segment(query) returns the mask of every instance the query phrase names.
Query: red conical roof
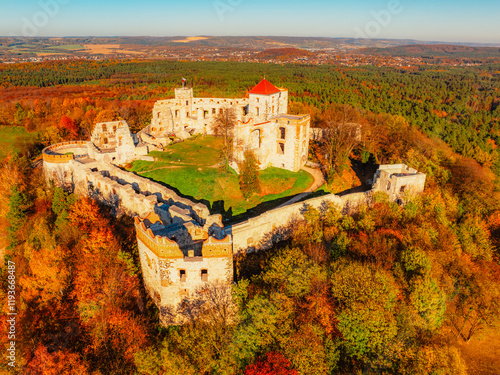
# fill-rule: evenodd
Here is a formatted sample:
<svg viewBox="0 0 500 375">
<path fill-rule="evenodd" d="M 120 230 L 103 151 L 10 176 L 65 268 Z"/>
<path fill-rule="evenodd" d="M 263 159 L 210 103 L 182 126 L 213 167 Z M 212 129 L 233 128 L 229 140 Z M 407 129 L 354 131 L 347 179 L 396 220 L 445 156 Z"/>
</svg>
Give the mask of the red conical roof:
<svg viewBox="0 0 500 375">
<path fill-rule="evenodd" d="M 276 87 L 266 79 L 263 79 L 260 83 L 255 86 L 250 92 L 249 90 L 249 94 L 270 95 L 282 91 Z"/>
</svg>

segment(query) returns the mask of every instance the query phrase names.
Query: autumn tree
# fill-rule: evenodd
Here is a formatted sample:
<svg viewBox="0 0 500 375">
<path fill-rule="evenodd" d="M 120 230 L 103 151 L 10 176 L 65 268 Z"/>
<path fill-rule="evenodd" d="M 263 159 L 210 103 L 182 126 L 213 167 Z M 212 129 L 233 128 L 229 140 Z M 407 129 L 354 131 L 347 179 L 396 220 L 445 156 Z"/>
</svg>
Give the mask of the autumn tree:
<svg viewBox="0 0 500 375">
<path fill-rule="evenodd" d="M 252 364 L 247 366 L 244 373 L 246 375 L 299 375 L 298 371 L 291 368 L 291 363 L 281 353 L 277 352 L 268 352 L 262 357 L 258 358 L 256 362 Z"/>
<path fill-rule="evenodd" d="M 325 112 L 323 122 L 323 136 L 321 140 L 323 152 L 327 170 L 327 175 L 328 179 L 332 179 L 334 175 L 340 173 L 348 164 L 348 158 L 354 148 L 358 145 L 360 137 L 360 127 L 358 121 L 358 113 L 351 107 L 344 105 L 339 108 L 335 107 Z"/>
<path fill-rule="evenodd" d="M 101 111 L 100 111 L 94 119 L 95 123 L 105 122 L 116 121 L 120 120 L 121 118 L 120 114 L 115 110 L 111 109 L 105 109 Z"/>
<path fill-rule="evenodd" d="M 447 317 L 455 335 L 460 338 L 466 343 L 487 327 L 492 327 L 498 324 L 498 317 L 500 314 L 500 283 L 498 277 L 500 273 L 500 267 L 495 263 L 478 265 L 471 263 L 469 259 L 465 258 L 460 263 L 460 272 L 456 279 L 456 294 L 448 305 Z"/>
<path fill-rule="evenodd" d="M 107 217 L 101 212 L 97 203 L 85 197 L 72 205 L 68 217 L 71 224 L 78 230 L 80 235 L 78 243 L 73 250 L 77 255 L 79 260 L 74 267 L 71 295 L 74 299 L 83 328 L 88 334 L 90 339 L 88 349 L 98 361 L 96 365 L 106 373 L 117 372 L 120 367 L 132 366 L 135 354 L 147 343 L 147 328 L 142 315 L 138 315 L 134 308 L 140 298 L 139 281 L 130 254 L 124 251 Z"/>
<path fill-rule="evenodd" d="M 282 293 L 273 291 L 269 293 L 263 292 L 256 295 L 245 303 L 245 308 L 240 314 L 240 322 L 235 332 L 234 338 L 235 348 L 235 355 L 239 363 L 246 364 L 250 363 L 254 357 L 260 353 L 270 351 L 274 348 L 279 347 L 284 347 L 289 340 L 294 331 L 293 318 L 295 311 L 294 301 Z"/>
<path fill-rule="evenodd" d="M 248 199 L 251 195 L 255 194 L 259 194 L 261 190 L 260 186 L 259 175 L 259 163 L 257 158 L 254 152 L 250 150 L 246 150 L 244 153 L 244 160 L 240 166 L 239 185 L 244 197 Z"/>
<path fill-rule="evenodd" d="M 407 351 L 405 356 L 398 369 L 398 374 L 409 375 L 446 374 L 461 375 L 467 375 L 468 373 L 465 361 L 461 357 L 459 348 L 449 345 L 421 345 L 423 346 L 413 348 Z"/>
<path fill-rule="evenodd" d="M 79 128 L 78 127 L 72 119 L 67 116 L 62 116 L 58 125 L 59 128 L 63 139 L 72 140 L 76 140 L 78 137 Z"/>
<path fill-rule="evenodd" d="M 184 319 L 184 325 L 169 337 L 170 344 L 175 353 L 182 357 L 186 363 L 190 363 L 198 369 L 198 373 L 233 373 L 237 365 L 230 351 L 231 343 L 237 319 L 237 306 L 233 300 L 231 285 L 216 281 L 208 283 L 197 291 L 191 298 L 186 298 L 178 309 L 178 315 Z"/>
<path fill-rule="evenodd" d="M 88 365 L 78 354 L 67 351 L 62 351 L 50 352 L 44 345 L 39 345 L 35 351 L 33 357 L 27 365 L 26 368 L 27 373 L 35 375 L 68 375 L 77 374 L 82 375 L 91 374 L 88 370 Z"/>
<path fill-rule="evenodd" d="M 146 348 L 138 352 L 134 355 L 134 359 L 138 375 L 174 374 L 196 375 L 200 373 L 190 361 L 185 359 L 182 355 L 174 353 L 174 351 L 169 348 L 169 343 L 166 338 L 160 345 Z"/>
<path fill-rule="evenodd" d="M 68 219 L 68 214 L 71 206 L 76 200 L 76 195 L 65 192 L 61 187 L 55 187 L 53 196 L 52 201 L 52 210 L 56 216 L 56 220 L 55 225 L 56 229 L 60 231 L 64 229 L 69 222 Z"/>
<path fill-rule="evenodd" d="M 396 304 L 396 298 L 399 292 L 391 275 L 370 265 L 364 265 L 357 262 L 338 261 L 334 264 L 332 276 L 332 295 L 338 304 L 340 312 L 337 316 L 339 329 L 343 336 L 345 349 L 349 356 L 357 357 L 366 363 L 377 363 L 381 365 L 385 364 L 386 351 L 391 347 L 398 332 L 395 310 Z"/>
<path fill-rule="evenodd" d="M 226 170 L 228 170 L 230 161 L 231 162 L 233 147 L 233 131 L 236 124 L 236 115 L 233 108 L 224 108 L 214 119 L 212 125 L 212 131 L 215 135 L 224 139 L 224 144 L 221 152 L 221 156 Z"/>
</svg>

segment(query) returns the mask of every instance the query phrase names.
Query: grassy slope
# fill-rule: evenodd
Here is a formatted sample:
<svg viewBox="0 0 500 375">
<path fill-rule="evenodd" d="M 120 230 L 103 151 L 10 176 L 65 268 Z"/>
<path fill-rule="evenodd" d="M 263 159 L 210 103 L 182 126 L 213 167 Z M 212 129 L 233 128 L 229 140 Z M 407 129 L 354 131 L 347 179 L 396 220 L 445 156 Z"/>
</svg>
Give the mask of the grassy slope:
<svg viewBox="0 0 500 375">
<path fill-rule="evenodd" d="M 5 126 L 0 128 L 0 160 L 2 160 L 8 155 L 19 151 L 19 145 L 26 141 L 34 140 L 37 136 L 37 133 L 27 133 L 23 127 Z"/>
<path fill-rule="evenodd" d="M 161 182 L 178 189 L 180 193 L 198 200 L 205 200 L 209 202 L 213 212 L 218 212 L 230 216 L 227 212 L 231 210 L 232 215 L 237 215 L 264 202 L 268 202 L 300 193 L 312 184 L 314 178 L 304 170 L 296 173 L 277 168 L 268 168 L 260 173 L 260 181 L 263 193 L 245 201 L 239 189 L 238 175 L 233 172 L 225 172 L 216 167 L 219 157 L 222 140 L 211 137 L 197 137 L 197 138 L 170 146 L 163 152 L 152 152 L 151 155 L 157 158 L 156 162 L 135 161 L 130 170 L 138 173 L 142 176 Z"/>
</svg>

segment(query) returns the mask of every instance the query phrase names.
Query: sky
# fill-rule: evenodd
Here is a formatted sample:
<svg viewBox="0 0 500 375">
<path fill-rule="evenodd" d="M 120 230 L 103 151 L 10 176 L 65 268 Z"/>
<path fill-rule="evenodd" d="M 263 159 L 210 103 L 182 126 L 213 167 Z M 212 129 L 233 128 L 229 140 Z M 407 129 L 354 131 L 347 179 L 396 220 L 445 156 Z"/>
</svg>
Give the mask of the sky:
<svg viewBox="0 0 500 375">
<path fill-rule="evenodd" d="M 480 43 L 500 43 L 500 1 L 494 0 L 343 0 L 188 0 L 181 1 L 159 0 L 0 0 L 0 35 L 5 36 L 195 36 L 203 35 L 218 36 L 294 36 L 410 39 L 429 41 Z"/>
</svg>

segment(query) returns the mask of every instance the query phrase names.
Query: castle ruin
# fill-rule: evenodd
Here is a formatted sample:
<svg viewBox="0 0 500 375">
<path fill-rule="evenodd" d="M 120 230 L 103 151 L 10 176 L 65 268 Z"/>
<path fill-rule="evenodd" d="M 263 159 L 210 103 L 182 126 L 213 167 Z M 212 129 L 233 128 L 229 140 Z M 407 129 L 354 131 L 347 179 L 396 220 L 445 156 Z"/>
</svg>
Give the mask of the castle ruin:
<svg viewBox="0 0 500 375">
<path fill-rule="evenodd" d="M 192 134 L 214 134 L 212 129 L 215 118 L 226 110 L 232 110 L 236 118 L 236 122 L 234 130 L 234 160 L 242 161 L 245 150 L 252 150 L 259 161 L 261 170 L 272 166 L 296 172 L 307 162 L 309 143 L 310 115 L 288 115 L 288 89 L 278 88 L 265 79 L 248 92 L 246 98 L 235 99 L 221 98 L 194 98 L 192 88 L 175 88 L 175 98 L 157 101 L 154 106 L 151 124 L 141 131 L 140 135 L 145 134 L 163 144 L 167 144 L 170 136 L 174 135 L 180 138 L 187 138 Z M 238 169 L 237 163 L 233 163 L 233 168 Z"/>
<path fill-rule="evenodd" d="M 91 197 L 113 207 L 117 215 L 126 214 L 134 217 L 136 234 L 143 277 L 146 289 L 160 310 L 160 320 L 165 325 L 182 324 L 183 320 L 178 312 L 179 307 L 199 290 L 213 282 L 229 285 L 233 282 L 233 255 L 239 252 L 266 249 L 290 236 L 290 222 L 303 218 L 304 206 L 321 208 L 330 203 L 347 213 L 362 205 L 370 204 L 374 192 L 385 191 L 393 201 L 403 201 L 411 195 L 422 193 L 425 183 L 425 175 L 403 165 L 381 165 L 375 176 L 372 191 L 343 195 L 330 194 L 274 209 L 241 223 L 224 227 L 221 215 L 211 215 L 207 206 L 182 197 L 163 185 L 121 169 L 119 165 L 138 160 L 154 160 L 147 154 L 152 150 L 161 149 L 171 133 L 185 135 L 192 131 L 209 133 L 209 117 L 225 107 L 225 102 L 241 110 L 235 134 L 245 141 L 237 143 L 236 153 L 252 148 L 265 168 L 270 165 L 297 171 L 306 161 L 309 138 L 309 116 L 287 116 L 287 92 L 264 81 L 249 93 L 248 99 L 215 99 L 193 99 L 191 89 L 176 89 L 176 99 L 156 102 L 153 112 L 153 123 L 137 134 L 132 134 L 125 121 L 108 122 L 96 124 L 90 141 L 65 142 L 49 146 L 42 151 L 45 177 L 79 195 Z M 180 113 L 182 107 L 185 115 Z"/>
</svg>

